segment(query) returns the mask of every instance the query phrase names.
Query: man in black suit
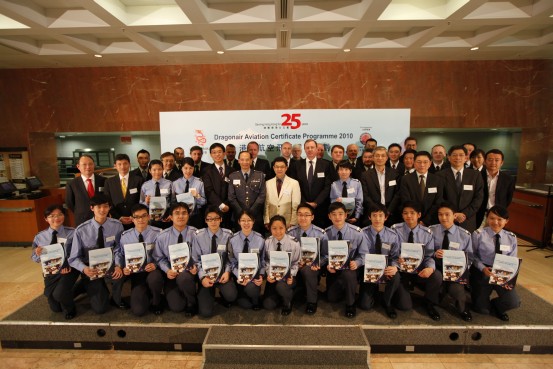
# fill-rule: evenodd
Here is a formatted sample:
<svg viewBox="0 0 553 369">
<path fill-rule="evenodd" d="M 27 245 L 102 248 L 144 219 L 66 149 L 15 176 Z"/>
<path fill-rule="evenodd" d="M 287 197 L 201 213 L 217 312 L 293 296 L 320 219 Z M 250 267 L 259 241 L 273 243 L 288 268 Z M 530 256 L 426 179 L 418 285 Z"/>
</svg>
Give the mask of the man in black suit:
<svg viewBox="0 0 553 369">
<path fill-rule="evenodd" d="M 393 143 L 388 146 L 388 158 L 389 158 L 386 164 L 386 166 L 390 167 L 395 170 L 399 173 L 404 173 L 405 169 L 404 165 L 401 160 L 401 153 L 402 149 L 400 145 L 397 143 Z"/>
<path fill-rule="evenodd" d="M 400 184 L 399 179 L 399 175 L 396 170 L 386 167 L 386 162 L 388 158 L 386 147 L 379 146 L 373 151 L 374 164 L 374 168 L 362 173 L 359 179 L 363 189 L 363 220 L 360 226 L 367 226 L 370 222 L 368 218 L 369 210 L 375 208 L 376 204 L 381 204 L 385 205 L 390 214 L 385 224 L 390 226 L 400 220 L 399 213 L 399 204 L 400 200 L 399 193 Z"/>
<path fill-rule="evenodd" d="M 194 169 L 193 176 L 197 177 L 198 178 L 202 178 L 205 173 L 211 164 L 208 163 L 201 160 L 203 155 L 203 149 L 199 146 L 192 146 L 190 150 L 190 156 L 193 160 L 194 162 Z"/>
<path fill-rule="evenodd" d="M 364 149 L 360 160 L 357 161 L 357 165 L 353 172 L 352 177 L 355 178 L 360 179 L 362 174 L 372 168 L 374 168 L 374 156 L 373 151 L 375 150 L 369 149 Z"/>
<path fill-rule="evenodd" d="M 130 160 L 127 154 L 117 154 L 115 157 L 115 168 L 119 174 L 110 178 L 105 181 L 105 188 L 104 192 L 112 205 L 110 212 L 112 218 L 119 220 L 125 229 L 129 229 L 134 226 L 131 215 L 132 215 L 131 208 L 140 202 L 141 187 L 144 181 L 142 177 L 130 175 Z"/>
<path fill-rule="evenodd" d="M 223 214 L 223 221 L 221 225 L 224 228 L 232 229 L 231 218 L 232 214 L 228 197 L 229 174 L 236 170 L 224 163 L 225 149 L 223 145 L 219 143 L 213 143 L 210 147 L 210 154 L 213 160 L 214 164 L 209 167 L 206 171 L 203 178 L 205 192 L 207 199 L 207 208 L 214 207 L 218 207 Z"/>
<path fill-rule="evenodd" d="M 227 144 L 225 151 L 225 158 L 224 160 L 226 165 L 235 169 L 235 170 L 239 170 L 240 168 L 239 162 L 236 158 L 236 149 L 235 145 L 231 144 Z"/>
<path fill-rule="evenodd" d="M 174 182 L 180 178 L 183 177 L 183 173 L 175 168 L 175 157 L 173 153 L 169 152 L 164 152 L 160 158 L 163 164 L 163 176 L 164 178 Z"/>
<path fill-rule="evenodd" d="M 437 212 L 438 206 L 443 200 L 443 183 L 442 179 L 433 174 L 428 172 L 431 162 L 431 155 L 426 151 L 419 151 L 415 156 L 415 172 L 406 175 L 402 177 L 400 189 L 400 196 L 402 204 L 407 201 L 414 201 L 420 204 L 422 208 L 421 218 L 420 221 L 426 226 L 438 223 Z"/>
<path fill-rule="evenodd" d="M 142 149 L 138 151 L 137 156 L 137 160 L 139 167 L 135 169 L 130 172 L 131 175 L 137 175 L 143 178 L 144 181 L 150 180 L 152 177 L 148 170 L 148 166 L 150 159 L 150 154 L 147 150 L 143 149 Z"/>
<path fill-rule="evenodd" d="M 264 159 L 258 157 L 259 151 L 259 147 L 258 142 L 252 141 L 247 144 L 247 150 L 250 154 L 252 158 L 252 169 L 259 171 L 265 174 L 265 179 L 266 181 L 274 177 L 274 174 L 268 160 Z"/>
<path fill-rule="evenodd" d="M 476 219 L 476 214 L 480 208 L 483 198 L 483 180 L 479 172 L 469 168 L 465 168 L 467 149 L 459 145 L 453 145 L 448 152 L 448 159 L 451 164 L 451 169 L 442 170 L 436 175 L 442 178 L 444 185 L 444 199 L 456 206 L 457 211 L 454 215 L 455 220 L 458 225 L 471 233 L 477 228 Z"/>
<path fill-rule="evenodd" d="M 499 205 L 507 209 L 512 201 L 515 189 L 515 178 L 510 176 L 505 173 L 500 171 L 504 161 L 504 155 L 502 151 L 497 149 L 490 149 L 485 155 L 485 167 L 481 172 L 483 180 L 484 197 L 480 208 L 477 214 L 476 222 L 478 227 L 482 224 L 487 210 L 496 205 Z"/>
<path fill-rule="evenodd" d="M 173 152 L 175 159 L 175 167 L 178 171 L 182 171 L 182 166 L 184 165 L 183 161 L 185 157 L 185 152 L 183 148 L 181 147 L 176 147 Z"/>
<path fill-rule="evenodd" d="M 346 148 L 346 153 L 347 157 L 346 160 L 348 160 L 354 168 L 357 166 L 357 162 L 361 160 L 358 158 L 358 154 L 359 150 L 357 144 L 348 144 Z"/>
<path fill-rule="evenodd" d="M 90 198 L 104 191 L 104 187 L 105 177 L 94 174 L 95 164 L 91 156 L 84 154 L 79 159 L 77 167 L 82 175 L 73 179 L 66 184 L 66 193 L 65 202 L 68 208 L 73 212 L 75 221 L 75 227 L 92 218 L 93 214 L 90 207 Z"/>
<path fill-rule="evenodd" d="M 296 162 L 293 178 L 299 181 L 301 192 L 301 201 L 309 203 L 315 210 L 315 218 L 313 223 L 322 228 L 331 223 L 328 217 L 328 207 L 330 203 L 329 195 L 332 182 L 332 163 L 326 160 L 317 159 L 317 142 L 312 139 L 305 140 L 304 148 L 307 158 Z"/>
<path fill-rule="evenodd" d="M 441 170 L 446 169 L 451 167 L 449 162 L 445 161 L 446 155 L 446 151 L 445 146 L 441 145 L 442 144 L 438 144 L 433 146 L 431 151 L 432 161 L 429 171 L 431 173 L 435 173 Z"/>
<path fill-rule="evenodd" d="M 331 149 L 331 156 L 332 160 L 331 162 L 332 166 L 331 169 L 331 183 L 339 179 L 338 171 L 338 167 L 337 167 L 340 162 L 344 161 L 344 153 L 345 151 L 343 146 L 339 145 L 334 145 Z"/>
</svg>

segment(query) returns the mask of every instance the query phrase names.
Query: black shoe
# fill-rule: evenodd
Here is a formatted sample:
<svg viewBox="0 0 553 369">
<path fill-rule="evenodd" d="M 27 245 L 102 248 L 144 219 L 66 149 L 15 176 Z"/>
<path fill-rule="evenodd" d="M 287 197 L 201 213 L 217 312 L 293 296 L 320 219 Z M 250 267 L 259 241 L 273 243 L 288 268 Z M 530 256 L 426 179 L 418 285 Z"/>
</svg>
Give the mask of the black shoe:
<svg viewBox="0 0 553 369">
<path fill-rule="evenodd" d="M 356 315 L 356 309 L 355 305 L 346 305 L 346 307 L 345 316 L 349 318 L 354 318 Z"/>
<path fill-rule="evenodd" d="M 221 305 L 226 308 L 228 309 L 229 308 L 232 306 L 232 303 L 227 301 L 223 299 L 221 301 Z"/>
<path fill-rule="evenodd" d="M 307 314 L 312 315 L 316 313 L 317 309 L 317 303 L 307 303 L 306 310 L 305 310 Z"/>
<path fill-rule="evenodd" d="M 469 310 L 466 310 L 462 312 L 461 311 L 460 315 L 463 320 L 467 322 L 473 321 L 472 320 L 472 316 Z"/>
<path fill-rule="evenodd" d="M 262 309 L 260 308 L 262 308 L 260 304 L 253 304 L 252 308 L 254 311 L 258 311 Z"/>
<path fill-rule="evenodd" d="M 428 305 L 427 308 L 427 312 L 431 319 L 435 321 L 439 321 L 441 317 L 440 318 L 440 314 L 436 310 L 433 305 Z"/>
<path fill-rule="evenodd" d="M 130 308 L 128 304 L 124 301 L 122 299 L 120 303 L 115 302 L 112 298 L 110 301 L 110 303 L 111 305 L 116 307 L 122 310 L 126 310 Z"/>
<path fill-rule="evenodd" d="M 509 318 L 508 314 L 504 313 L 498 311 L 496 307 L 492 304 L 491 313 L 497 317 L 499 319 L 505 322 L 509 321 L 510 318 Z"/>
<path fill-rule="evenodd" d="M 70 311 L 65 314 L 65 319 L 68 320 L 72 320 L 76 315 L 76 311 Z"/>
<path fill-rule="evenodd" d="M 197 313 L 195 304 L 192 306 L 187 306 L 185 310 L 185 317 L 192 317 Z"/>
<path fill-rule="evenodd" d="M 163 308 L 160 303 L 159 305 L 152 305 L 151 307 L 151 311 L 156 315 L 161 315 L 163 312 Z"/>
<path fill-rule="evenodd" d="M 397 318 L 397 314 L 394 308 L 390 306 L 391 307 L 385 307 L 385 310 L 388 317 L 392 319 L 396 319 Z"/>
<path fill-rule="evenodd" d="M 281 311 L 281 315 L 283 316 L 287 316 L 291 313 L 292 309 L 292 305 L 290 304 L 283 306 L 282 310 Z"/>
</svg>

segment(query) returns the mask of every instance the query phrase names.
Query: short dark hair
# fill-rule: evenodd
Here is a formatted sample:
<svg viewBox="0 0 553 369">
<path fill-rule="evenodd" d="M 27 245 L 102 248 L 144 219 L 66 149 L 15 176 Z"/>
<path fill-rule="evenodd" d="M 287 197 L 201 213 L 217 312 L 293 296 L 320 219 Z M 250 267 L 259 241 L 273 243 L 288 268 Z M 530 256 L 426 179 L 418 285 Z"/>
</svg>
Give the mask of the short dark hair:
<svg viewBox="0 0 553 369">
<path fill-rule="evenodd" d="M 341 168 L 350 169 L 348 170 L 353 171 L 353 166 L 349 161 L 345 160 L 344 160 L 340 162 L 339 162 L 336 167 L 337 170 Z"/>
<path fill-rule="evenodd" d="M 120 153 L 115 155 L 115 162 L 120 161 L 125 161 L 125 160 L 130 163 L 130 159 L 128 155 L 123 153 Z"/>
<path fill-rule="evenodd" d="M 105 204 L 111 205 L 109 198 L 105 195 L 101 193 L 97 193 L 92 198 L 91 197 L 89 202 L 91 207 L 95 206 Z"/>
<path fill-rule="evenodd" d="M 230 143 L 225 146 L 228 147 L 236 148 L 234 144 Z"/>
<path fill-rule="evenodd" d="M 217 206 L 210 206 L 206 209 L 205 214 L 206 218 L 207 216 L 207 214 L 210 213 L 217 213 L 217 215 L 221 218 L 223 218 L 223 214 L 219 207 Z"/>
<path fill-rule="evenodd" d="M 331 203 L 328 209 L 328 214 L 332 213 L 333 211 L 340 210 L 340 209 L 347 213 L 347 210 L 345 206 L 342 202 L 335 202 Z"/>
<path fill-rule="evenodd" d="M 44 211 L 44 218 L 46 218 L 55 210 L 59 210 L 64 216 L 66 215 L 66 211 L 63 206 L 64 205 L 58 204 L 51 204 L 53 205 L 49 205 Z"/>
<path fill-rule="evenodd" d="M 165 157 L 172 156 L 174 160 L 175 158 L 175 157 L 174 153 L 170 152 L 163 152 L 165 153 L 161 154 L 160 158 L 162 161 Z"/>
<path fill-rule="evenodd" d="M 427 151 L 418 151 L 415 155 L 415 159 L 419 157 L 420 156 L 425 156 L 431 161 L 432 161 L 432 157 L 430 153 Z"/>
<path fill-rule="evenodd" d="M 376 139 L 372 137 L 370 138 L 365 142 L 370 142 L 368 141 L 375 142 L 377 144 L 378 143 Z"/>
<path fill-rule="evenodd" d="M 487 156 L 490 154 L 496 154 L 501 155 L 502 160 L 504 160 L 504 155 L 502 151 L 498 149 L 491 149 L 485 153 L 485 159 L 487 159 Z"/>
<path fill-rule="evenodd" d="M 389 216 L 389 211 L 386 206 L 380 203 L 375 203 L 369 207 L 369 216 L 374 213 L 382 212 L 386 215 L 384 216 Z"/>
<path fill-rule="evenodd" d="M 467 143 L 463 143 L 462 146 L 467 145 L 472 145 L 474 148 L 475 149 L 479 148 L 476 146 L 478 145 L 474 145 L 476 144 L 469 142 L 465 142 Z"/>
<path fill-rule="evenodd" d="M 396 143 L 393 143 L 388 146 L 388 151 L 393 147 L 398 147 L 400 150 L 401 153 L 402 148 L 400 144 Z"/>
<path fill-rule="evenodd" d="M 143 154 L 148 154 L 149 157 L 150 155 L 149 151 L 145 150 L 146 149 L 142 149 L 138 151 L 137 154 L 137 158 L 138 156 L 138 155 Z"/>
<path fill-rule="evenodd" d="M 309 209 L 312 215 L 314 215 L 314 208 L 309 204 L 305 202 L 301 202 L 297 207 L 296 213 L 301 208 L 305 208 Z"/>
<path fill-rule="evenodd" d="M 283 157 L 279 156 L 280 157 L 277 157 L 273 160 L 272 165 L 273 166 L 277 163 L 279 162 L 284 163 L 287 167 L 288 165 L 288 164 L 287 160 Z"/>
<path fill-rule="evenodd" d="M 406 149 L 403 153 L 402 157 L 404 158 L 406 154 L 413 154 L 415 156 L 417 152 L 416 150 L 412 149 Z"/>
<path fill-rule="evenodd" d="M 453 147 L 452 145 L 448 151 L 448 156 L 452 154 L 454 150 L 455 151 L 458 150 L 462 150 L 466 156 L 468 153 L 467 149 L 464 146 L 460 145 L 453 145 Z"/>
<path fill-rule="evenodd" d="M 252 221 L 253 222 L 255 223 L 255 215 L 249 210 L 243 209 L 239 214 L 238 218 L 238 222 L 242 216 L 245 215 L 249 217 Z"/>
<path fill-rule="evenodd" d="M 415 201 L 406 201 L 402 204 L 401 211 L 402 209 L 402 213 L 406 208 L 411 208 L 417 212 L 418 213 L 422 213 L 422 207 L 420 203 Z"/>
<path fill-rule="evenodd" d="M 133 215 L 137 212 L 143 210 L 149 212 L 149 207 L 143 204 L 139 203 L 134 205 L 131 208 L 131 214 Z"/>
<path fill-rule="evenodd" d="M 190 210 L 189 205 L 183 202 L 178 202 L 171 205 L 171 206 L 168 213 L 172 215 L 175 210 L 180 208 L 185 209 L 190 215 Z"/>
<path fill-rule="evenodd" d="M 182 167 L 187 164 L 191 166 L 192 167 L 196 166 L 195 165 L 194 161 L 193 159 L 189 157 L 185 157 L 184 159 L 183 157 L 182 163 Z"/>
<path fill-rule="evenodd" d="M 340 149 L 344 152 L 345 152 L 345 150 L 343 146 L 341 145 L 335 144 L 337 145 L 333 145 L 331 148 L 330 152 L 332 153 L 335 148 L 339 148 Z"/>
<path fill-rule="evenodd" d="M 366 148 L 363 150 L 363 154 L 366 153 L 371 153 L 371 155 L 374 151 L 374 149 Z"/>
<path fill-rule="evenodd" d="M 457 212 L 457 208 L 456 207 L 453 203 L 445 201 L 439 204 L 437 209 L 438 211 L 443 208 L 446 208 L 450 210 L 454 213 Z"/>
<path fill-rule="evenodd" d="M 489 209 L 487 215 L 489 216 L 490 213 L 492 213 L 504 219 L 509 219 L 509 214 L 508 209 L 500 205 L 495 205 Z"/>
<path fill-rule="evenodd" d="M 474 158 L 480 154 L 484 157 L 485 156 L 485 152 L 481 149 L 475 149 L 475 150 L 471 152 L 470 157 L 470 159 Z"/>
<path fill-rule="evenodd" d="M 93 157 L 91 155 L 85 154 L 81 154 L 77 162 L 77 164 L 80 163 L 80 159 L 84 157 L 88 158 L 94 162 L 95 162 Z"/>
<path fill-rule="evenodd" d="M 155 165 L 160 165 L 163 169 L 163 164 L 161 160 L 155 159 L 154 159 L 150 161 L 148 165 L 148 170 L 151 170 L 152 166 Z"/>
<path fill-rule="evenodd" d="M 418 142 L 416 138 L 412 136 L 408 136 L 404 141 L 404 146 L 406 142 L 410 140 L 413 140 L 417 143 Z"/>
<path fill-rule="evenodd" d="M 225 150 L 225 147 L 220 143 L 216 142 L 216 143 L 211 144 L 209 150 L 210 152 L 214 150 L 216 148 L 221 148 L 224 154 Z M 230 147 L 230 144 L 229 145 Z"/>
<path fill-rule="evenodd" d="M 192 146 L 190 149 L 190 154 L 195 151 L 202 151 L 203 154 L 203 150 L 200 146 L 194 145 L 196 146 Z"/>
<path fill-rule="evenodd" d="M 252 141 L 248 142 L 248 143 L 246 147 L 250 146 L 250 144 L 255 144 L 259 149 L 259 144 L 255 141 Z"/>
<path fill-rule="evenodd" d="M 279 221 L 283 223 L 285 228 L 286 228 L 286 220 L 282 215 L 278 215 L 278 214 L 270 218 L 269 224 L 269 228 L 271 227 L 273 223 Z"/>
</svg>

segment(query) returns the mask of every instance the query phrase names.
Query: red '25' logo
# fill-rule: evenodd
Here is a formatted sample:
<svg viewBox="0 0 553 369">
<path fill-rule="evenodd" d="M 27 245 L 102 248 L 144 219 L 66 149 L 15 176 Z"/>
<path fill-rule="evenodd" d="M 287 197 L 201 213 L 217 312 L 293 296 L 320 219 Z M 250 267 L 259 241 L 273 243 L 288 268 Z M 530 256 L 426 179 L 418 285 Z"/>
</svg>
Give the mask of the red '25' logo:
<svg viewBox="0 0 553 369">
<path fill-rule="evenodd" d="M 301 126 L 301 122 L 299 118 L 301 117 L 301 113 L 289 114 L 285 113 L 280 116 L 285 119 L 284 120 L 281 124 L 283 126 L 288 126 L 292 129 L 297 129 Z"/>
</svg>

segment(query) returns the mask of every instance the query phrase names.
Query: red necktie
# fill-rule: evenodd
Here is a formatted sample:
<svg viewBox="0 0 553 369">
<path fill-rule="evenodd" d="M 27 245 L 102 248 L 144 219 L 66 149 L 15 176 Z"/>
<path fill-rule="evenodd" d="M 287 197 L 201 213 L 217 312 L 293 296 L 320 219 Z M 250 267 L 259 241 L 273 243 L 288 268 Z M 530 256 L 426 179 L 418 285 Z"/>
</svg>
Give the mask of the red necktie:
<svg viewBox="0 0 553 369">
<path fill-rule="evenodd" d="M 92 198 L 94 195 L 95 194 L 94 187 L 93 187 L 91 179 L 87 179 L 87 191 L 89 198 Z"/>
</svg>

